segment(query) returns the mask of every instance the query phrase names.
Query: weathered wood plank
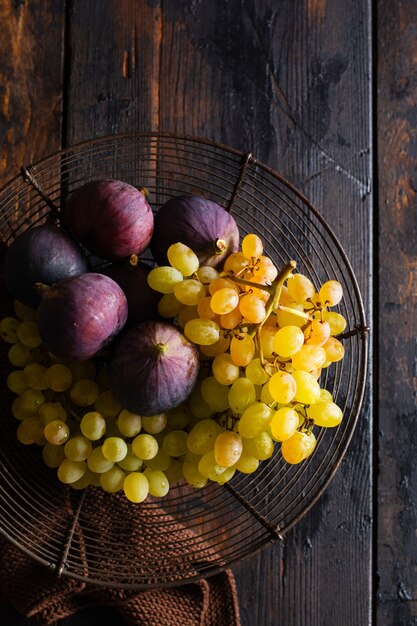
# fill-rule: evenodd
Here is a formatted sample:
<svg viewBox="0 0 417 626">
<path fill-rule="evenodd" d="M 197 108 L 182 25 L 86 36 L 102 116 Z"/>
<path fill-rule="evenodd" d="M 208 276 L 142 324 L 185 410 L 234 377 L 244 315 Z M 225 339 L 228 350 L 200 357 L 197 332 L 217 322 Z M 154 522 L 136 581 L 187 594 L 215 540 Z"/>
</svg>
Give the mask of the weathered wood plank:
<svg viewBox="0 0 417 626">
<path fill-rule="evenodd" d="M 378 112 L 379 222 L 380 239 L 379 246 L 380 287 L 379 294 L 379 459 L 378 494 L 378 624 L 385 626 L 393 624 L 400 626 L 415 624 L 417 612 L 417 572 L 416 568 L 417 540 L 416 529 L 417 525 L 416 502 L 417 483 L 415 418 L 417 317 L 416 313 L 417 273 L 416 180 L 415 176 L 417 125 L 415 113 L 417 97 L 417 74 L 415 61 L 417 57 L 416 24 L 417 6 L 416 0 L 402 0 L 398 3 L 378 2 Z"/>
<path fill-rule="evenodd" d="M 21 166 L 43 157 L 61 147 L 61 116 L 63 81 L 64 19 L 65 3 L 58 0 L 40 0 L 36 2 L 30 2 L 26 0 L 5 0 L 0 3 L 0 21 L 1 25 L 0 54 L 0 185 L 16 174 Z"/>
</svg>

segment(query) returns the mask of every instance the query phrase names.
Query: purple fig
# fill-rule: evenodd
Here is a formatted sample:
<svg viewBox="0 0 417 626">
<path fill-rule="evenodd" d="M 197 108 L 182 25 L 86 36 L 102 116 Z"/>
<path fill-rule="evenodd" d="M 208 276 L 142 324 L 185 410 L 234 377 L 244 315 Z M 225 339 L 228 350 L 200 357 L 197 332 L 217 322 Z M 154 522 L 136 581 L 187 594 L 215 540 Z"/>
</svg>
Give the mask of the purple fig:
<svg viewBox="0 0 417 626">
<path fill-rule="evenodd" d="M 178 406 L 189 396 L 196 382 L 199 369 L 199 358 L 197 348 L 174 326 L 166 322 L 148 321 L 136 325 L 118 339 L 110 365 L 110 387 L 115 396 L 124 407 L 132 412 L 143 415 L 152 415 L 164 412 Z"/>
<path fill-rule="evenodd" d="M 234 218 L 224 209 L 216 203 L 201 197 L 191 195 L 172 198 L 161 207 L 155 216 L 154 233 L 151 242 L 152 254 L 159 265 L 167 265 L 167 251 L 171 244 L 180 242 L 190 247 L 197 255 L 201 265 L 221 266 L 228 255 L 238 250 L 239 240 L 239 232 Z"/>
<path fill-rule="evenodd" d="M 109 277 L 96 273 L 87 273 L 79 276 L 65 279 L 50 287 L 42 289 L 41 300 L 37 313 L 37 322 L 41 336 L 48 350 L 55 356 L 66 360 L 81 361 L 91 358 L 111 341 L 123 327 L 126 321 L 128 308 L 125 294 L 118 284 Z"/>
<path fill-rule="evenodd" d="M 149 244 L 152 235 L 154 219 L 151 209 L 143 193 L 134 187 L 124 182 L 116 180 L 90 181 L 74 191 L 70 197 L 65 209 L 66 220 L 75 237 L 90 251 L 101 258 L 113 261 L 122 260 L 133 254 L 140 254 Z"/>
</svg>

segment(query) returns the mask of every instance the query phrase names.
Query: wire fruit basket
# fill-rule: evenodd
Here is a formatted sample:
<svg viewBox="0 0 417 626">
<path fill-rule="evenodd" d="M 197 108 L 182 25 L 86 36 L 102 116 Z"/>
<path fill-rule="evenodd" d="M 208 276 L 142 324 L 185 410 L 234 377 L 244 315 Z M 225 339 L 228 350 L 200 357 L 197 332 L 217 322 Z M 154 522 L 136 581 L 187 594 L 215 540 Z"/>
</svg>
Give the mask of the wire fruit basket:
<svg viewBox="0 0 417 626">
<path fill-rule="evenodd" d="M 20 233 L 45 220 L 51 205 L 60 208 L 71 191 L 88 181 L 104 178 L 115 178 L 149 190 L 149 200 L 154 211 L 174 195 L 195 194 L 211 199 L 233 213 L 242 237 L 253 231 L 265 241 L 265 252 L 280 268 L 290 259 L 297 260 L 297 269 L 318 285 L 329 279 L 336 279 L 343 285 L 344 297 L 337 310 L 347 319 L 348 327 L 343 336 L 346 357 L 322 373 L 321 385 L 329 390 L 345 415 L 339 427 L 320 430 L 315 453 L 300 465 L 292 466 L 284 462 L 278 450 L 252 475 L 239 474 L 223 486 L 212 483 L 200 491 L 179 483 L 173 485 L 167 499 L 150 499 L 138 505 L 129 502 L 123 497 L 89 487 L 81 493 L 58 483 L 54 472 L 43 465 L 39 449 L 34 446 L 23 449 L 15 437 L 15 421 L 10 412 L 11 398 L 2 375 L 0 395 L 3 415 L 0 427 L 0 532 L 29 555 L 59 575 L 112 588 L 141 589 L 181 584 L 214 574 L 253 554 L 273 541 L 278 540 L 312 507 L 330 482 L 346 451 L 360 413 L 366 380 L 367 338 L 363 304 L 354 274 L 344 251 L 333 232 L 308 200 L 289 183 L 250 154 L 198 138 L 156 133 L 141 133 L 106 137 L 67 148 L 27 168 L 0 191 L 0 240 L 5 247 Z M 1 367 L 3 374 L 7 371 L 6 352 L 3 348 Z"/>
</svg>

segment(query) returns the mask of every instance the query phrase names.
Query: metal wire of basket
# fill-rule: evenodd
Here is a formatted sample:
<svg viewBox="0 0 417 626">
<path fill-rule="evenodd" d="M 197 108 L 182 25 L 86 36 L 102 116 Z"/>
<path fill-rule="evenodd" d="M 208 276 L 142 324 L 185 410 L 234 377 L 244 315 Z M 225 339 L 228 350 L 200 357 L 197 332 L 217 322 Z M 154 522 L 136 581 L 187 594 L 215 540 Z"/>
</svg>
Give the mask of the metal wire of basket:
<svg viewBox="0 0 417 626">
<path fill-rule="evenodd" d="M 360 413 L 366 380 L 367 338 L 363 304 L 355 277 L 345 253 L 333 232 L 306 198 L 283 178 L 248 154 L 199 138 L 156 133 L 141 133 L 107 137 L 83 143 L 53 154 L 10 181 L 0 192 L 0 240 L 6 246 L 22 231 L 44 220 L 49 210 L 48 203 L 60 208 L 71 191 L 87 181 L 103 178 L 116 178 L 150 190 L 150 203 L 155 211 L 172 196 L 188 193 L 205 196 L 233 212 L 242 236 L 250 232 L 258 233 L 265 242 L 266 253 L 281 267 L 290 259 L 297 260 L 298 270 L 311 278 L 316 285 L 330 278 L 338 279 L 344 287 L 344 299 L 337 309 L 349 322 L 343 337 L 346 352 L 344 360 L 325 370 L 321 380 L 344 412 L 344 418 L 337 428 L 319 430 L 317 449 L 308 460 L 297 466 L 290 466 L 283 461 L 279 450 L 252 475 L 237 474 L 227 486 L 210 483 L 204 490 L 196 490 L 182 484 L 173 485 L 168 497 L 160 500 L 150 498 L 140 505 L 134 505 L 115 495 L 100 493 L 93 487 L 80 494 L 58 483 L 54 472 L 43 465 L 38 448 L 22 448 L 15 438 L 15 421 L 10 412 L 10 397 L 2 380 L 0 393 L 3 412 L 0 428 L 0 532 L 29 555 L 58 574 L 107 587 L 136 589 L 180 584 L 213 574 L 251 555 L 271 542 L 281 538 L 314 504 L 327 486 L 344 456 Z"/>
</svg>

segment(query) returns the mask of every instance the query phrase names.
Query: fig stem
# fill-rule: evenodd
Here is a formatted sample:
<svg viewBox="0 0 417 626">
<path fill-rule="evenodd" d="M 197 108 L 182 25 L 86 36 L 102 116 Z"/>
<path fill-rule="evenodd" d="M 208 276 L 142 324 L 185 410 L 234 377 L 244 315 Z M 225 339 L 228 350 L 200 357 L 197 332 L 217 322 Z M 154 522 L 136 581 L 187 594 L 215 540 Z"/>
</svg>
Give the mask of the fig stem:
<svg viewBox="0 0 417 626">
<path fill-rule="evenodd" d="M 221 239 L 217 239 L 215 242 L 215 253 L 218 255 L 223 253 L 226 249 L 226 244 L 225 240 Z"/>
</svg>

